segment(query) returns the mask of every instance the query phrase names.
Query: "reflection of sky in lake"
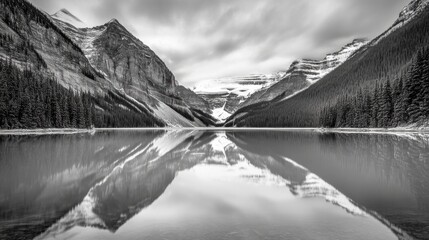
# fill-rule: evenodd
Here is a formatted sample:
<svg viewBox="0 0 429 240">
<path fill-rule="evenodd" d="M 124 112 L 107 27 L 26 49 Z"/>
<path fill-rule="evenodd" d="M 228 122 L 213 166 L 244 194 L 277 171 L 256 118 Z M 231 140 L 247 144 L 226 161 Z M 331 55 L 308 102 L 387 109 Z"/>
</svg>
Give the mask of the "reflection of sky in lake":
<svg viewBox="0 0 429 240">
<path fill-rule="evenodd" d="M 0 207 L 2 228 L 0 234 L 44 238 L 137 239 L 300 239 L 389 239 L 411 235 L 421 237 L 428 219 L 419 202 L 427 198 L 427 191 L 416 185 L 415 181 L 428 181 L 426 161 L 413 162 L 413 151 L 403 152 L 404 147 L 420 151 L 419 157 L 424 154 L 425 142 L 415 139 L 386 136 L 326 134 L 287 132 L 249 132 L 179 131 L 159 132 L 143 131 L 127 132 L 100 132 L 94 135 L 2 138 L 0 144 L 3 159 L 0 163 L 2 176 L 9 184 L 1 183 Z M 377 152 L 372 151 L 372 143 L 377 147 Z M 409 220 L 417 227 L 409 228 Z"/>
</svg>

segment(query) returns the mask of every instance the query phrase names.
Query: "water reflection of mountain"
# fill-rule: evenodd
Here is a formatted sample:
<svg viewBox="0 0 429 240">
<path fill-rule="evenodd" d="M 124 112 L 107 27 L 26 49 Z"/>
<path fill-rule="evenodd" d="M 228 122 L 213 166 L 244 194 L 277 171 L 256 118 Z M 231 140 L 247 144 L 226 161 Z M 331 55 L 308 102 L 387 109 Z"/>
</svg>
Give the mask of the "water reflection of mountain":
<svg viewBox="0 0 429 240">
<path fill-rule="evenodd" d="M 205 159 L 210 152 L 206 143 L 214 136 L 211 134 L 207 134 L 203 132 L 181 131 L 168 132 L 153 139 L 149 144 L 140 146 L 132 151 L 121 164 L 117 164 L 107 176 L 92 187 L 81 203 L 54 224 L 43 234 L 38 237 L 43 238 L 48 236 L 62 233 L 75 226 L 90 226 L 107 229 L 114 232 L 129 219 L 156 200 L 164 191 L 173 180 L 176 174 L 183 169 L 188 169 Z"/>
<path fill-rule="evenodd" d="M 155 137 L 164 134 L 160 132 L 148 132 L 143 135 L 130 132 L 123 133 L 117 132 L 100 132 L 93 136 L 85 134 L 78 135 L 26 136 L 13 137 L 7 136 L 0 136 L 0 238 L 21 239 L 27 239 L 43 231 L 80 202 L 92 186 L 112 170 L 114 166 L 122 161 L 138 146 L 145 146 L 152 142 Z"/>
<path fill-rule="evenodd" d="M 36 140 L 32 138 L 20 139 L 20 142 L 2 141 L 0 145 L 1 150 L 8 148 L 4 159 L 22 158 L 24 162 L 0 162 L 4 166 L 12 171 L 0 175 L 11 184 L 0 184 L 3 194 L 0 200 L 2 221 L 10 223 L 4 232 L 8 234 L 15 231 L 20 236 L 35 236 L 40 234 L 37 230 L 28 232 L 28 228 L 41 229 L 44 233 L 38 237 L 43 238 L 60 234 L 76 226 L 100 228 L 115 232 L 131 218 L 158 199 L 172 182 L 178 173 L 198 165 L 213 166 L 217 165 L 228 167 L 244 180 L 260 184 L 285 184 L 296 197 L 305 198 L 321 198 L 344 209 L 351 214 L 366 215 L 347 196 L 370 209 L 378 211 L 374 206 L 388 200 L 382 194 L 394 192 L 390 196 L 408 200 L 413 198 L 412 192 L 406 189 L 412 184 L 396 165 L 395 161 L 390 161 L 390 172 L 381 168 L 386 168 L 386 164 L 381 160 L 373 161 L 373 156 L 364 151 L 366 158 L 355 154 L 350 160 L 350 152 L 362 152 L 365 144 L 361 139 L 354 139 L 353 135 L 343 135 L 337 136 L 306 133 L 268 132 L 174 131 L 162 132 L 103 132 L 90 136 L 63 136 Z M 10 220 L 14 218 L 17 222 L 35 215 L 44 223 L 29 221 L 21 230 L 27 230 L 24 235 Z M 33 156 L 39 156 L 36 162 L 27 164 L 32 161 L 30 156 L 18 155 L 34 143 L 45 142 L 28 151 Z M 360 188 L 369 181 L 376 181 L 375 186 Z M 19 203 L 23 193 L 26 199 L 37 199 Z M 49 149 L 56 149 L 56 154 L 47 156 L 44 152 L 51 154 Z M 384 191 L 373 197 L 374 192 L 387 187 Z M 370 176 L 364 180 L 354 178 Z M 382 215 L 391 221 L 388 215 Z M 32 172 L 32 167 L 38 170 Z M 25 185 L 25 189 L 18 188 Z"/>
<path fill-rule="evenodd" d="M 231 140 L 246 151 L 275 158 L 285 157 L 290 158 L 309 169 L 359 204 L 370 210 L 375 211 L 388 220 L 418 239 L 427 239 L 429 235 L 429 190 L 427 186 L 429 182 L 429 143 L 426 136 L 418 135 L 405 135 L 401 136 L 391 135 L 363 134 L 338 134 L 334 133 L 322 134 L 309 132 L 305 133 L 289 132 L 231 132 L 227 134 Z"/>
</svg>

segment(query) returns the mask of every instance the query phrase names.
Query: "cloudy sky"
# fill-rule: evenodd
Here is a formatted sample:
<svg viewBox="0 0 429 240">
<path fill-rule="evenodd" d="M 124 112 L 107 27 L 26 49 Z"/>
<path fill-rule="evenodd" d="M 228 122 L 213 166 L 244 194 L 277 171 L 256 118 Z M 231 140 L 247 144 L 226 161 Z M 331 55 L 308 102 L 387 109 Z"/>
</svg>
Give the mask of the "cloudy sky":
<svg viewBox="0 0 429 240">
<path fill-rule="evenodd" d="M 255 73 L 269 73 L 286 70 L 293 60 L 299 58 L 322 58 L 325 54 L 335 51 L 355 38 L 364 37 L 372 38 L 384 31 L 394 22 L 400 11 L 411 0 L 236 0 L 72 0 L 30 0 L 34 5 L 51 14 L 64 7 L 90 26 L 100 25 L 115 17 L 130 31 L 156 52 L 166 63 L 182 84 L 192 88 L 195 82 L 221 77 L 245 75 Z"/>
</svg>

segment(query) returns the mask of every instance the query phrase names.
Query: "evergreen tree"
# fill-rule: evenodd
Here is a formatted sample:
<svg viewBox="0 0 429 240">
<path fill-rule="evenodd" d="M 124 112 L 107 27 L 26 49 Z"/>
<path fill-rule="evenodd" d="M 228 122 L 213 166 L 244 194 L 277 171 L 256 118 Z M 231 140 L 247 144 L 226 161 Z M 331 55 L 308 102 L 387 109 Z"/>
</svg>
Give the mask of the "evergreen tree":
<svg viewBox="0 0 429 240">
<path fill-rule="evenodd" d="M 406 110 L 407 108 L 405 104 L 404 105 L 405 101 L 404 95 L 407 93 L 404 93 L 404 87 L 403 80 L 404 79 L 400 78 L 399 82 L 396 84 L 393 92 L 394 110 L 393 114 L 392 125 L 396 127 L 406 123 L 407 118 L 406 117 Z"/>
<path fill-rule="evenodd" d="M 421 101 L 421 109 L 422 115 L 426 120 L 429 119 L 429 48 L 425 48 L 423 51 L 422 69 L 421 90 L 421 97 L 420 95 Z"/>
<path fill-rule="evenodd" d="M 370 126 L 374 128 L 378 127 L 379 125 L 378 119 L 379 109 L 379 92 L 378 90 L 379 88 L 377 83 L 376 85 L 373 96 L 371 101 L 372 105 L 371 122 Z"/>
<path fill-rule="evenodd" d="M 364 125 L 361 127 L 370 127 L 371 125 L 372 107 L 371 97 L 370 92 L 368 88 L 366 88 L 364 92 L 365 92 L 365 96 L 364 111 Z"/>
<path fill-rule="evenodd" d="M 407 82 L 406 87 L 407 85 L 408 95 L 406 100 L 409 104 L 408 107 L 407 112 L 409 116 L 409 120 L 414 123 L 420 120 L 421 114 L 420 107 L 420 103 L 422 102 L 420 93 L 422 89 L 422 72 L 423 56 L 420 50 L 417 55 L 417 58 L 415 62 L 412 67 L 409 80 Z"/>
<path fill-rule="evenodd" d="M 78 119 L 77 126 L 79 128 L 85 128 L 86 123 L 85 120 L 85 112 L 81 97 L 78 95 L 77 99 L 76 97 L 77 111 L 77 121 Z"/>
<path fill-rule="evenodd" d="M 39 128 L 44 126 L 43 125 L 43 124 L 45 121 L 43 110 L 43 103 L 40 96 L 37 96 L 34 105 L 34 116 L 33 120 L 35 124 L 35 126 Z"/>
<path fill-rule="evenodd" d="M 63 96 L 61 99 L 61 109 L 63 124 L 62 122 L 63 127 L 67 128 L 70 127 L 70 123 L 69 108 L 69 104 L 67 100 L 68 99 L 67 96 Z"/>
<path fill-rule="evenodd" d="M 389 81 L 386 81 L 385 85 L 383 86 L 381 98 L 380 111 L 379 110 L 380 114 L 379 120 L 380 122 L 379 126 L 382 127 L 387 127 L 391 126 L 391 121 L 393 112 L 393 108 L 392 95 L 390 83 Z"/>
<path fill-rule="evenodd" d="M 7 88 L 7 80 L 5 79 L 6 75 L 4 68 L 3 67 L 0 71 L 0 128 L 7 127 L 6 124 L 6 118 L 8 114 L 7 101 L 8 101 Z"/>
<path fill-rule="evenodd" d="M 12 128 L 21 128 L 22 125 L 20 124 L 19 119 L 19 114 L 20 106 L 18 101 L 12 100 L 13 101 L 9 101 L 8 116 L 7 123 L 5 124 Z"/>
<path fill-rule="evenodd" d="M 30 98 L 28 94 L 28 92 L 27 92 L 23 94 L 22 100 L 20 103 L 20 108 L 19 112 L 20 112 L 19 121 L 21 124 L 23 129 L 24 128 L 31 128 L 32 126 L 32 106 L 30 102 Z"/>
<path fill-rule="evenodd" d="M 78 119 L 78 112 L 76 102 L 74 96 L 74 92 L 73 94 L 70 90 L 69 101 L 68 99 L 69 103 L 70 123 L 70 126 L 73 127 L 77 127 Z"/>
</svg>

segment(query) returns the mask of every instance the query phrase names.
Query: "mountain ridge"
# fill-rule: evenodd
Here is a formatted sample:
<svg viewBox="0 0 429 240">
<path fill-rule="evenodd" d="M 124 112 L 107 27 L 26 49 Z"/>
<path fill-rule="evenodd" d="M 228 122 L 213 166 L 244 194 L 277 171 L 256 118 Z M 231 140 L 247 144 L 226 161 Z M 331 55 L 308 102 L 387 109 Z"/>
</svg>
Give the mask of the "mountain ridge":
<svg viewBox="0 0 429 240">
<path fill-rule="evenodd" d="M 327 114 L 320 112 L 327 106 L 333 106 L 342 101 L 341 107 L 338 112 L 329 118 L 333 117 L 339 119 L 345 118 L 350 119 L 359 119 L 352 116 L 355 110 L 353 106 L 347 99 L 354 99 L 363 91 L 367 95 L 371 95 L 367 101 L 369 108 L 374 108 L 370 114 L 373 119 L 383 118 L 378 110 L 378 105 L 384 102 L 377 103 L 382 99 L 374 89 L 387 92 L 385 96 L 390 96 L 392 90 L 384 90 L 389 88 L 402 89 L 398 85 L 401 79 L 408 85 L 414 85 L 410 79 L 410 70 L 414 66 L 417 53 L 429 45 L 429 26 L 426 22 L 429 18 L 428 10 L 428 1 L 414 0 L 400 13 L 398 18 L 390 28 L 377 37 L 333 71 L 307 89 L 290 98 L 284 99 L 278 99 L 246 107 L 239 110 L 227 120 L 226 126 L 291 127 L 320 127 L 321 116 Z M 414 91 L 420 88 L 411 88 L 407 90 L 396 90 L 402 98 L 404 91 Z M 387 125 L 379 125 L 376 121 L 369 126 L 382 127 L 387 127 Z M 353 126 L 355 125 L 347 123 L 343 125 L 339 124 L 335 126 Z M 404 96 L 413 99 L 414 95 Z M 389 104 L 389 111 L 394 111 Z M 402 100 L 398 99 L 398 105 Z M 415 122 L 408 122 L 409 125 Z M 403 122 L 400 124 L 408 124 Z"/>
<path fill-rule="evenodd" d="M 164 62 L 146 45 L 139 39 L 129 32 L 116 18 L 112 18 L 109 22 L 95 27 L 82 29 L 63 23 L 63 21 L 54 19 L 60 28 L 76 42 L 82 49 L 92 66 L 96 69 L 118 89 L 138 101 L 146 103 L 160 118 L 165 120 L 169 125 L 180 126 L 205 126 L 200 120 L 201 116 L 197 113 L 193 112 L 193 108 L 197 109 L 204 104 L 199 103 L 204 100 L 194 98 L 189 102 L 184 101 L 184 96 L 178 96 L 182 92 L 176 90 L 178 83 L 174 75 L 168 68 Z"/>
<path fill-rule="evenodd" d="M 240 105 L 241 108 L 261 102 L 270 101 L 282 95 L 282 98 L 287 98 L 304 90 L 328 74 L 367 44 L 368 40 L 364 38 L 359 38 L 352 41 L 344 46 L 338 51 L 328 54 L 322 60 L 302 59 L 296 60 L 291 64 L 284 77 L 279 81 L 273 85 L 266 88 L 262 88 L 260 91 L 256 92 Z"/>
<path fill-rule="evenodd" d="M 224 121 L 239 109 L 257 103 L 272 100 L 281 95 L 285 98 L 293 95 L 307 88 L 340 65 L 350 57 L 357 51 L 367 44 L 368 40 L 364 38 L 358 38 L 347 44 L 337 51 L 327 54 L 322 60 L 303 59 L 295 60 L 286 71 L 282 71 L 272 74 L 250 74 L 246 76 L 236 77 L 228 77 L 204 81 L 196 85 L 193 90 L 209 104 L 212 115 L 220 122 Z"/>
</svg>

